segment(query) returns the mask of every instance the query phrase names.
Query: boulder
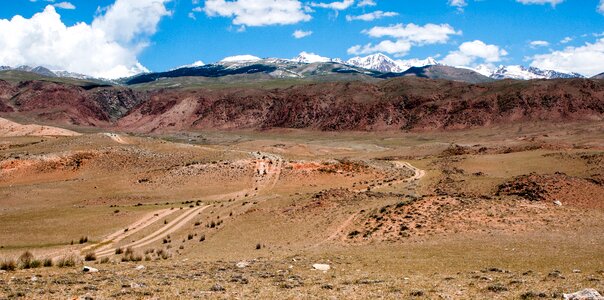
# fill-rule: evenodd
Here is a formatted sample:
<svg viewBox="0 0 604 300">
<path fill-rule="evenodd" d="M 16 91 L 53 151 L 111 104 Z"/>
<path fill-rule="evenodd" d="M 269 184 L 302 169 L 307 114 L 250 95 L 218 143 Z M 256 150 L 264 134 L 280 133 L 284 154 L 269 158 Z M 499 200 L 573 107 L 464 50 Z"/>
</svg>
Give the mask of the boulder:
<svg viewBox="0 0 604 300">
<path fill-rule="evenodd" d="M 581 291 L 580 291 L 570 294 L 565 294 L 563 295 L 565 300 L 604 300 L 604 297 L 601 296 L 597 290 L 593 289 L 585 289 Z"/>
</svg>

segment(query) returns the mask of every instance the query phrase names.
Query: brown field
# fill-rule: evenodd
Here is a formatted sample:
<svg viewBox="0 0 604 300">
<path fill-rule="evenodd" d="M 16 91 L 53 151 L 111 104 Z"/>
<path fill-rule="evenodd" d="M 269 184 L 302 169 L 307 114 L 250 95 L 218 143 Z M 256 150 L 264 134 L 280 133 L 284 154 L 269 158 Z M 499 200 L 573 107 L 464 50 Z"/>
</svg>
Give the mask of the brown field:
<svg viewBox="0 0 604 300">
<path fill-rule="evenodd" d="M 108 298 L 172 299 L 178 298 L 323 299 L 374 299 L 550 299 L 590 287 L 604 293 L 604 122 L 558 124 L 545 123 L 521 124 L 450 132 L 323 132 L 299 130 L 235 131 L 206 131 L 150 135 L 85 131 L 80 135 L 53 136 L 43 131 L 4 134 L 0 139 L 0 266 L 28 250 L 38 259 L 51 258 L 56 266 L 0 271 L 0 299 L 17 298 L 39 299 Z M 75 266 L 59 267 L 55 264 L 68 255 L 75 256 Z M 329 264 L 329 271 L 312 270 L 315 263 Z M 96 253 L 96 261 L 82 261 L 88 253 Z M 100 270 L 92 273 L 81 272 L 84 265 Z"/>
</svg>

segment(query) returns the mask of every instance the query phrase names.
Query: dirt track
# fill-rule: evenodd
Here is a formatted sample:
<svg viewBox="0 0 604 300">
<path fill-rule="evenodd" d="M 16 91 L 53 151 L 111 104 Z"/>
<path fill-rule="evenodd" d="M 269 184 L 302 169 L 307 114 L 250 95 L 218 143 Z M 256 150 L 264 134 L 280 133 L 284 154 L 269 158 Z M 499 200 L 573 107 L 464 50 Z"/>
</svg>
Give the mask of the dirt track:
<svg viewBox="0 0 604 300">
<path fill-rule="evenodd" d="M 211 206 L 209 205 L 201 207 L 190 208 L 181 215 L 171 222 L 167 224 L 163 227 L 155 231 L 141 239 L 137 241 L 126 244 L 121 247 L 125 248 L 131 248 L 136 249 L 153 243 L 160 240 L 165 236 L 170 234 L 178 230 L 184 226 L 196 217 L 200 213 L 207 208 Z M 115 253 L 115 248 L 111 248 L 100 251 L 96 253 L 98 257 L 104 257 L 112 255 Z M 152 223 L 146 223 L 147 225 L 139 228 L 141 231 L 143 228 L 152 224 Z"/>
</svg>

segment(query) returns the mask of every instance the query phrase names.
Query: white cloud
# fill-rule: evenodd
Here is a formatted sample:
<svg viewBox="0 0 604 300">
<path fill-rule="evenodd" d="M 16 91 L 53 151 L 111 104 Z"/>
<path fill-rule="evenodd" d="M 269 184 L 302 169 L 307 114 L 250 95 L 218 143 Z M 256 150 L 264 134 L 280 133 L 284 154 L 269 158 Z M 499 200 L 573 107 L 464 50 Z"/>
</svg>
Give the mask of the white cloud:
<svg viewBox="0 0 604 300">
<path fill-rule="evenodd" d="M 366 21 L 371 21 L 387 17 L 391 17 L 398 16 L 399 14 L 395 12 L 390 12 L 377 11 L 369 13 L 368 13 L 356 16 L 350 15 L 346 15 L 346 20 L 351 21 L 357 20 Z"/>
<path fill-rule="evenodd" d="M 72 10 L 76 9 L 76 8 L 72 3 L 68 2 L 59 2 L 61 3 L 57 3 L 53 5 L 58 8 Z"/>
<path fill-rule="evenodd" d="M 16 66 L 20 65 L 43 66 L 105 78 L 115 78 L 133 75 L 146 70 L 137 60 L 137 55 L 148 45 L 147 38 L 156 32 L 159 20 L 164 16 L 169 14 L 164 5 L 172 0 L 117 0 L 114 4 L 106 9 L 104 13 L 96 17 L 92 24 L 78 23 L 72 26 L 64 25 L 54 7 L 50 4 L 41 12 L 28 19 L 16 15 L 11 19 L 0 19 L 0 65 Z"/>
<path fill-rule="evenodd" d="M 315 7 L 326 8 L 336 10 L 343 10 L 347 9 L 353 5 L 355 0 L 342 0 L 344 1 L 339 1 L 327 3 L 323 3 L 323 2 L 319 3 L 311 2 L 310 6 Z"/>
<path fill-rule="evenodd" d="M 408 40 L 415 43 L 424 44 L 444 43 L 448 41 L 451 35 L 457 35 L 461 34 L 461 31 L 456 31 L 453 27 L 448 24 L 432 24 L 430 23 L 422 26 L 411 23 L 407 25 L 399 24 L 383 27 L 377 26 L 362 32 L 374 38 L 389 37 Z"/>
<path fill-rule="evenodd" d="M 357 5 L 358 7 L 375 6 L 378 4 L 373 0 L 361 0 Z"/>
<path fill-rule="evenodd" d="M 304 8 L 299 0 L 235 0 L 231 1 L 221 0 L 206 0 L 204 10 L 208 16 L 213 17 L 213 16 L 232 17 L 234 25 L 257 26 L 280 25 L 295 24 L 301 22 L 310 20 L 311 16 L 306 13 Z"/>
<path fill-rule="evenodd" d="M 585 45 L 578 47 L 566 47 L 565 49 L 545 54 L 536 55 L 532 57 L 533 60 L 530 66 L 532 66 L 544 69 L 549 69 L 564 72 L 576 72 L 588 76 L 592 76 L 604 72 L 604 38 L 602 38 L 593 43 L 586 43 Z"/>
<path fill-rule="evenodd" d="M 390 38 L 393 40 L 385 40 L 375 44 L 370 43 L 363 46 L 356 45 L 348 49 L 348 54 L 361 55 L 379 52 L 383 52 L 397 56 L 403 56 L 407 54 L 413 46 L 420 46 L 430 44 L 446 43 L 450 38 L 451 35 L 459 35 L 462 31 L 457 31 L 448 24 L 427 24 L 423 26 L 416 25 L 411 23 L 406 25 L 398 24 L 385 27 L 377 26 L 362 32 L 373 38 Z"/>
<path fill-rule="evenodd" d="M 467 6 L 467 4 L 466 0 L 449 0 L 449 5 L 452 6 L 456 7 L 460 10 L 463 10 L 463 7 Z"/>
<path fill-rule="evenodd" d="M 529 4 L 539 4 L 537 5 L 549 4 L 554 7 L 558 4 L 559 4 L 565 1 L 563 0 L 515 0 L 518 2 L 526 5 Z"/>
<path fill-rule="evenodd" d="M 296 30 L 295 32 L 294 30 L 293 36 L 297 39 L 299 39 L 310 36 L 314 32 L 310 31 Z"/>
<path fill-rule="evenodd" d="M 551 44 L 549 42 L 540 40 L 535 40 L 537 41 L 532 41 L 529 43 L 532 48 L 543 47 L 547 47 Z"/>
<path fill-rule="evenodd" d="M 569 43 L 569 42 L 573 41 L 573 38 L 571 37 L 567 37 L 563 38 L 560 42 L 560 43 L 565 44 Z"/>
<path fill-rule="evenodd" d="M 604 0 L 600 0 L 600 1 L 597 7 L 597 11 L 601 14 L 604 14 Z"/>
<path fill-rule="evenodd" d="M 445 64 L 457 66 L 471 66 L 476 64 L 481 59 L 484 63 L 492 63 L 499 62 L 502 56 L 506 56 L 508 53 L 504 49 L 500 49 L 497 45 L 489 45 L 479 40 L 468 42 L 466 42 L 460 45 L 458 50 L 452 51 L 441 61 Z"/>
<path fill-rule="evenodd" d="M 367 44 L 363 46 L 359 45 L 353 46 L 347 50 L 348 54 L 355 55 L 362 55 L 374 53 L 383 52 L 397 56 L 403 56 L 407 54 L 412 49 L 412 44 L 408 41 L 403 40 L 399 40 L 395 41 L 386 40 L 376 44 Z"/>
</svg>

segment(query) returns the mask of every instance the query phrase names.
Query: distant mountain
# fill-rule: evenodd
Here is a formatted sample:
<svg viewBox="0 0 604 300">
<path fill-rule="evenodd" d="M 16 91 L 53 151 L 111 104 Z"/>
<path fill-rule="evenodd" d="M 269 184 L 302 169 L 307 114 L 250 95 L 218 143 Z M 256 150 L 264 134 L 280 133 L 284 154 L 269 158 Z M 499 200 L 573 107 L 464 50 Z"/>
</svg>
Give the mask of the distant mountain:
<svg viewBox="0 0 604 300">
<path fill-rule="evenodd" d="M 383 54 L 379 53 L 363 57 L 354 57 L 345 62 L 350 65 L 367 69 L 374 70 L 386 73 L 401 73 L 406 71 L 412 67 L 421 67 L 431 65 L 438 65 L 439 63 L 431 57 L 423 60 L 416 59 L 406 60 L 395 60 Z"/>
<path fill-rule="evenodd" d="M 33 73 L 41 76 L 48 77 L 68 78 L 84 80 L 101 80 L 90 76 L 66 71 L 62 70 L 51 70 L 45 67 L 39 66 L 35 67 L 27 66 L 21 66 L 14 68 L 7 66 L 0 66 L 0 71 L 8 71 L 12 70 L 17 71 Z"/>
<path fill-rule="evenodd" d="M 533 79 L 557 79 L 580 78 L 585 78 L 581 75 L 576 73 L 563 73 L 551 70 L 542 70 L 538 68 L 532 67 L 527 67 L 516 65 L 509 66 L 501 66 L 492 73 L 490 77 L 497 80 L 504 79 L 530 80 Z"/>
<path fill-rule="evenodd" d="M 592 77 L 590 78 L 595 79 L 604 79 L 604 73 L 601 73 Z"/>
<path fill-rule="evenodd" d="M 441 65 L 431 65 L 433 66 L 413 67 L 401 74 L 403 76 L 414 76 L 424 78 L 449 80 L 454 81 L 472 83 L 482 83 L 494 81 L 493 79 L 472 70 Z"/>
<path fill-rule="evenodd" d="M 48 77 L 60 77 L 55 74 L 55 73 L 48 69 L 44 67 L 39 66 L 35 67 L 25 66 L 20 66 L 16 68 L 13 69 L 19 71 L 29 72 Z"/>
<path fill-rule="evenodd" d="M 375 70 L 386 73 L 390 72 L 393 73 L 401 73 L 408 70 L 402 67 L 395 61 L 389 57 L 380 53 L 378 54 L 371 55 L 364 57 L 356 57 L 349 59 L 346 63 L 350 65 L 372 70 Z"/>
<path fill-rule="evenodd" d="M 330 62 L 334 61 L 330 58 L 324 57 L 313 53 L 301 52 L 299 55 L 291 59 L 291 61 L 299 63 L 316 63 Z"/>
</svg>

